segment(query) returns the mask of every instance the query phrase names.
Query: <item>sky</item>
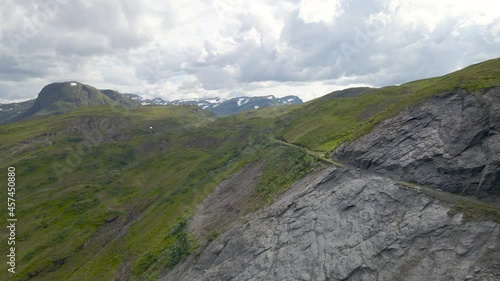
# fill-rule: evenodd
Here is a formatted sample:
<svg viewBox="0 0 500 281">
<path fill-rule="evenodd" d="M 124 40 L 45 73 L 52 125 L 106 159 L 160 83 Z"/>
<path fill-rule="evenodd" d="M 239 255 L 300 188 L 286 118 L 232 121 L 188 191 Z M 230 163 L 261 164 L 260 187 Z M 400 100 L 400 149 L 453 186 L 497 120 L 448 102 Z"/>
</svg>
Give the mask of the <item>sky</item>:
<svg viewBox="0 0 500 281">
<path fill-rule="evenodd" d="M 328 0 L 289 0 L 285 1 L 265 0 L 185 0 L 181 1 L 135 0 L 2 0 L 0 8 L 0 103 L 19 101 L 35 98 L 43 87 L 51 82 L 78 81 L 102 89 L 110 89 L 169 100 L 205 97 L 223 97 L 273 95 L 277 96 L 296 95 L 307 101 L 336 90 L 358 86 L 381 87 L 445 74 L 475 63 L 500 56 L 500 5 L 498 1 L 484 0 L 465 1 L 455 0 L 388 0 L 382 1 Z"/>
</svg>

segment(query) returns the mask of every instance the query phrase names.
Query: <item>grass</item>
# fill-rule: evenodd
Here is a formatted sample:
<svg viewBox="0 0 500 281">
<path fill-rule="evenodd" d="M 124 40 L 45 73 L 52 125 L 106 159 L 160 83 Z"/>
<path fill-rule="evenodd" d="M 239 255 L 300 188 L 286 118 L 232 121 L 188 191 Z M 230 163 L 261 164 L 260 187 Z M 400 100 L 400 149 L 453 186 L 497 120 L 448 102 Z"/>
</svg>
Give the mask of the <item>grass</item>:
<svg viewBox="0 0 500 281">
<path fill-rule="evenodd" d="M 110 280 L 121 274 L 133 280 L 149 280 L 157 278 L 162 269 L 174 266 L 196 250 L 198 245 L 186 228 L 189 213 L 193 214 L 198 204 L 220 183 L 250 163 L 263 163 L 263 174 L 248 206 L 248 211 L 259 209 L 270 204 L 293 183 L 319 165 L 336 163 L 325 160 L 325 155 L 341 143 L 363 135 L 379 122 L 435 94 L 457 88 L 472 90 L 499 85 L 499 60 L 493 60 L 446 76 L 380 89 L 359 89 L 342 97 L 328 96 L 305 104 L 245 112 L 220 119 L 194 106 L 141 107 L 131 109 L 120 107 L 94 107 L 75 110 L 62 115 L 45 117 L 1 126 L 0 157 L 5 160 L 0 164 L 0 171 L 6 171 L 8 166 L 16 167 L 18 178 L 16 198 L 18 202 L 17 255 L 20 266 L 13 280 Z M 496 219 L 498 211 L 473 203 L 455 201 L 457 211 L 462 211 L 467 219 Z M 216 228 L 207 240 L 215 239 L 221 231 Z M 0 244 L 0 252 L 6 252 L 7 244 Z M 6 201 L 6 193 L 0 193 L 0 201 Z M 6 182 L 6 173 L 1 173 L 0 180 Z M 2 263 L 0 269 L 5 274 L 7 265 Z M 6 220 L 6 214 L 2 211 L 0 219 Z"/>
<path fill-rule="evenodd" d="M 192 107 L 176 108 L 154 108 L 130 110 L 125 112 L 121 109 L 106 110 L 99 108 L 77 111 L 61 116 L 38 119 L 0 127 L 8 137 L 1 145 L 2 156 L 7 155 L 20 143 L 26 144 L 14 154 L 8 164 L 17 167 L 20 184 L 17 195 L 17 200 L 24 203 L 17 210 L 19 217 L 31 223 L 20 224 L 18 229 L 20 262 L 24 263 L 16 276 L 17 280 L 33 279 L 48 280 L 86 279 L 90 275 L 104 278 L 116 273 L 119 265 L 129 260 L 123 254 L 125 250 L 114 244 L 126 238 L 129 234 L 118 238 L 103 233 L 109 223 L 110 218 L 118 217 L 117 222 L 123 222 L 116 228 L 122 228 L 128 218 L 137 213 L 158 206 L 181 182 L 186 180 L 189 171 L 196 169 L 201 160 L 209 158 L 211 154 L 186 147 L 178 151 L 185 143 L 176 143 L 164 149 L 163 156 L 158 157 L 158 149 L 136 146 L 147 136 L 154 143 L 163 130 L 178 136 L 185 135 L 190 126 L 197 126 L 207 118 L 205 113 L 197 114 Z M 120 118 L 126 125 L 119 134 L 128 135 L 128 141 L 115 141 L 111 139 L 89 146 L 80 156 L 80 162 L 69 152 L 78 150 L 77 146 L 86 138 L 85 132 L 47 134 L 48 143 L 39 145 L 34 141 L 48 132 L 64 132 L 66 125 L 84 119 L 88 116 L 98 116 L 102 119 Z M 179 203 L 157 209 L 171 212 L 168 220 L 147 231 L 148 235 L 160 231 L 176 218 L 175 211 Z M 66 173 L 58 176 L 52 165 L 68 166 L 68 162 L 77 163 Z M 169 126 L 160 127 L 153 134 L 143 129 L 159 121 Z M 140 253 L 148 244 L 130 246 Z M 88 265 L 93 265 L 92 269 L 86 270 Z M 168 163 L 174 159 L 176 165 Z M 162 213 L 154 213 L 155 218 Z M 197 155 L 192 157 L 185 157 L 191 154 Z M 178 171 L 182 166 L 187 169 Z"/>
<path fill-rule="evenodd" d="M 463 213 L 463 217 L 464 221 L 492 221 L 500 224 L 500 208 L 481 202 L 474 198 L 466 197 L 451 193 L 437 190 L 413 183 L 405 182 L 397 182 L 397 184 L 416 191 L 421 192 L 431 197 L 447 203 L 451 204 L 452 208 L 448 211 L 448 215 L 453 216 L 459 213 Z"/>
<path fill-rule="evenodd" d="M 287 146 L 276 143 L 269 140 L 263 139 L 260 146 L 254 156 L 256 160 L 259 159 L 266 159 L 265 164 L 263 169 L 264 173 L 257 187 L 257 192 L 254 197 L 252 209 L 259 209 L 270 203 L 290 186 L 294 182 L 302 177 L 320 164 L 317 158 L 312 156 L 303 149 L 291 146 Z"/>
<path fill-rule="evenodd" d="M 249 163 L 264 160 L 266 164 L 266 173 L 254 198 L 259 203 L 264 197 L 266 205 L 295 180 L 309 171 L 318 161 L 300 149 L 272 143 L 268 135 L 272 130 L 272 116 L 255 116 L 248 124 L 241 115 L 213 121 L 213 115 L 191 106 L 181 107 L 148 107 L 133 109 L 111 108 L 95 108 L 83 109 L 59 116 L 54 116 L 6 125 L 0 128 L 8 137 L 0 146 L 0 153 L 18 170 L 19 188 L 16 195 L 19 200 L 18 217 L 29 223 L 20 223 L 18 230 L 20 263 L 24 264 L 13 280 L 97 280 L 114 278 L 124 267 L 132 279 L 144 280 L 157 276 L 162 268 L 172 266 L 184 259 L 197 246 L 188 233 L 169 235 L 170 229 L 177 224 L 186 212 L 194 212 L 196 206 L 222 181 Z M 85 130 L 73 129 L 75 124 L 83 124 Z M 1 264 L 0 268 L 6 272 L 6 265 Z M 6 163 L 0 169 L 6 170 Z M 38 142 L 42 137 L 46 141 Z"/>
<path fill-rule="evenodd" d="M 492 221 L 500 225 L 500 208 L 495 207 L 484 203 L 472 201 L 470 200 L 462 199 L 458 201 L 448 213 L 451 217 L 452 216 L 458 213 L 463 213 L 463 219 L 466 221 Z"/>
<path fill-rule="evenodd" d="M 396 184 L 425 194 L 430 197 L 440 200 L 442 202 L 453 204 L 457 203 L 460 200 L 464 198 L 464 197 L 459 195 L 447 192 L 442 191 L 438 191 L 432 188 L 431 188 L 414 183 L 400 181 L 396 183 Z"/>
<path fill-rule="evenodd" d="M 172 268 L 196 250 L 197 243 L 191 234 L 187 230 L 188 224 L 191 217 L 189 213 L 179 219 L 165 237 L 158 249 L 154 251 L 148 251 L 140 258 L 136 262 L 131 271 L 140 277 L 139 278 L 154 276 L 151 271 L 151 267 L 166 264 L 167 268 Z"/>
<path fill-rule="evenodd" d="M 342 167 L 343 165 L 337 162 L 332 160 L 324 153 L 323 153 L 316 151 L 312 151 L 305 147 L 285 142 L 285 141 L 277 139 L 271 139 L 271 141 L 280 144 L 297 148 L 304 151 L 305 152 L 311 156 L 317 159 L 321 162 L 327 165 L 333 165 L 337 167 Z"/>
<path fill-rule="evenodd" d="M 384 120 L 393 117 L 405 109 L 416 105 L 433 96 L 449 91 L 454 91 L 458 89 L 463 89 L 469 92 L 480 91 L 485 89 L 500 86 L 500 59 L 494 59 L 482 63 L 470 66 L 450 74 L 439 77 L 415 81 L 397 86 L 391 86 L 378 89 L 360 88 L 355 95 L 340 98 L 336 97 L 336 92 L 316 100 L 310 101 L 299 108 L 279 116 L 281 131 L 277 134 L 288 142 L 303 145 L 314 151 L 328 152 L 334 150 L 340 143 L 353 141 L 369 132 L 378 124 Z"/>
</svg>

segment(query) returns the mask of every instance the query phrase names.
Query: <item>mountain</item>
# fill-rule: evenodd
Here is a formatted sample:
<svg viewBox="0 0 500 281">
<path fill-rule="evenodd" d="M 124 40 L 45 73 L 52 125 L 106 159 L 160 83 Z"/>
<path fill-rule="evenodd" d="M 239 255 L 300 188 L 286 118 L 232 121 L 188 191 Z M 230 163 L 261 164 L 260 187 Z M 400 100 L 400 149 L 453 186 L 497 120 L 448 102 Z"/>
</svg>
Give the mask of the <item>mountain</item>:
<svg viewBox="0 0 500 281">
<path fill-rule="evenodd" d="M 212 112 L 219 116 L 224 116 L 234 114 L 243 111 L 269 107 L 296 104 L 301 104 L 302 100 L 296 96 L 288 96 L 281 98 L 277 98 L 273 96 L 255 97 L 240 97 L 227 100 L 218 98 L 176 100 L 172 101 L 166 101 L 160 98 L 148 99 L 144 99 L 140 96 L 135 94 L 123 94 L 111 89 L 99 90 L 91 86 L 73 81 L 68 82 L 54 83 L 45 86 L 38 95 L 37 99 L 19 103 L 5 104 L 0 104 L 0 124 L 18 121 L 36 117 L 62 114 L 80 108 L 100 106 L 122 106 L 130 108 L 135 106 L 154 105 L 160 106 L 171 105 L 196 105 L 204 109 Z"/>
<path fill-rule="evenodd" d="M 392 176 L 438 189 L 456 193 L 470 194 L 479 197 L 487 197 L 500 194 L 500 135 L 498 131 L 500 127 L 500 88 L 488 88 L 475 91 L 460 89 L 450 91 L 431 97 L 417 107 L 405 109 L 394 117 L 384 122 L 365 135 L 336 149 L 334 156 L 341 161 L 350 163 L 365 170 L 374 171 L 380 174 Z"/>
<path fill-rule="evenodd" d="M 219 117 L 195 105 L 138 106 L 83 106 L 70 113 L 31 119 L 0 125 L 0 171 L 14 166 L 17 183 L 16 194 L 16 275 L 8 273 L 9 263 L 0 263 L 0 280 L 433 280 L 498 280 L 500 276 L 500 179 L 499 142 L 500 60 L 495 58 L 443 76 L 415 81 L 398 86 L 346 89 L 299 105 L 270 107 Z M 0 243 L 0 252 L 10 253 L 9 244 Z M 0 212 L 0 219 L 8 220 L 8 212 Z M 7 192 L 0 199 L 7 201 Z"/>
<path fill-rule="evenodd" d="M 500 116 L 500 58 L 475 65 L 445 76 L 412 82 L 400 86 L 366 90 L 347 96 L 333 92 L 334 97 L 312 101 L 303 107 L 287 113 L 280 118 L 289 121 L 279 139 L 282 144 L 292 137 L 297 142 L 296 147 L 333 148 L 327 155 L 341 164 L 314 171 L 297 181 L 272 204 L 244 217 L 230 226 L 194 256 L 161 275 L 161 280 L 280 280 L 284 277 L 288 280 L 500 280 Z M 236 191 L 239 182 L 248 180 L 254 173 L 244 177 L 245 171 L 221 185 L 201 203 L 193 220 L 193 231 L 203 237 L 207 235 L 203 231 L 213 223 L 212 217 L 228 217 L 231 202 L 225 201 L 215 214 L 211 207 L 223 196 L 233 190 L 243 196 L 245 191 Z M 333 129 L 341 140 L 332 142 L 327 136 Z M 319 138 L 314 143 L 309 135 Z"/>
<path fill-rule="evenodd" d="M 145 99 L 141 96 L 136 94 L 126 93 L 123 94 L 123 95 L 134 101 L 136 104 L 145 106 L 152 105 L 156 105 L 160 106 L 164 105 L 168 105 L 169 103 L 168 101 L 164 100 L 161 98 Z"/>
<path fill-rule="evenodd" d="M 500 150 L 498 145 L 500 112 L 500 60 L 496 59 L 472 66 L 448 75 L 380 89 L 357 89 L 335 92 L 280 116 L 285 129 L 278 134 L 280 139 L 316 150 L 323 150 L 345 165 L 340 168 L 333 167 L 313 173 L 297 182 L 275 203 L 235 223 L 199 253 L 165 274 L 160 280 L 215 280 L 227 278 L 235 280 L 273 280 L 284 276 L 292 280 L 493 280 L 500 278 L 499 202 Z M 203 220 L 210 224 L 210 206 L 218 195 L 206 197 L 193 221 L 202 225 L 194 230 L 203 233 Z M 471 200 L 466 194 L 478 195 L 483 201 Z M 221 194 L 230 187 L 221 186 Z M 495 238 L 480 239 L 482 235 Z M 490 206 L 485 202 L 497 202 Z"/>
<path fill-rule="evenodd" d="M 28 101 L 16 103 L 2 104 L 0 104 L 0 124 L 5 123 L 18 119 L 18 117 L 31 108 L 35 102 L 35 100 L 28 100 Z"/>
<path fill-rule="evenodd" d="M 143 105 L 196 105 L 206 110 L 210 111 L 219 116 L 225 116 L 248 110 L 252 110 L 269 107 L 286 105 L 299 104 L 303 103 L 299 97 L 295 96 L 286 96 L 281 98 L 277 98 L 271 95 L 270 96 L 254 97 L 241 97 L 233 98 L 228 100 L 219 98 L 218 97 L 212 98 L 187 99 L 181 100 L 166 101 L 160 98 L 150 99 L 143 99 L 141 96 L 133 94 L 124 94 L 129 98 Z"/>
<path fill-rule="evenodd" d="M 213 112 L 217 115 L 222 116 L 228 115 L 243 111 L 282 105 L 301 104 L 302 100 L 296 96 L 286 96 L 281 98 L 277 98 L 271 95 L 270 96 L 258 97 L 244 97 L 234 98 L 221 103 L 220 105 L 215 105 L 211 106 L 211 103 L 207 104 L 207 109 Z"/>
<path fill-rule="evenodd" d="M 134 102 L 128 98 L 114 91 L 108 90 L 101 91 L 93 87 L 77 82 L 63 82 L 61 83 L 53 83 L 44 87 L 38 95 L 37 99 L 33 102 L 31 107 L 19 109 L 17 117 L 6 119 L 2 119 L 2 122 L 21 120 L 36 117 L 61 114 L 80 108 L 100 106 L 134 106 Z M 26 103 L 31 105 L 31 102 Z"/>
<path fill-rule="evenodd" d="M 313 172 L 294 184 L 274 203 L 235 222 L 194 255 L 172 269 L 164 271 L 159 280 L 208 280 L 389 280 L 499 280 L 500 250 L 500 209 L 438 192 L 434 194 L 420 187 L 409 185 L 386 178 L 348 168 L 331 167 Z M 196 223 L 196 233 L 210 224 L 213 211 L 208 207 L 200 209 L 192 220 Z M 204 201 L 199 205 L 207 206 L 239 186 L 234 178 L 232 183 Z M 232 204 L 228 202 L 218 208 L 224 212 L 216 215 L 226 216 Z M 254 174 L 239 179 L 249 180 Z"/>
<path fill-rule="evenodd" d="M 105 89 L 107 90 L 100 90 L 101 93 L 112 99 L 116 104 L 128 107 L 132 107 L 137 106 L 136 102 L 125 95 L 113 90 Z"/>
</svg>

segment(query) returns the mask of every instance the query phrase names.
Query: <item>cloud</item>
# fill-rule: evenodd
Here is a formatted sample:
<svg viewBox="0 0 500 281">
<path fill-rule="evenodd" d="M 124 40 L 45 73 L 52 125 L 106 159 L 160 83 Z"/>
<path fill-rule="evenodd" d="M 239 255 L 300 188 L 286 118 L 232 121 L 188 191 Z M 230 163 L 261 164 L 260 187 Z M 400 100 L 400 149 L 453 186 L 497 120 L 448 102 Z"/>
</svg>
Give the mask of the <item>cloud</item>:
<svg viewBox="0 0 500 281">
<path fill-rule="evenodd" d="M 99 87 L 171 99 L 204 96 L 221 96 L 274 94 L 278 96 L 292 93 L 300 95 L 307 100 L 339 88 L 360 85 L 380 86 L 403 83 L 411 80 L 444 74 L 476 62 L 500 56 L 500 6 L 493 1 L 479 0 L 472 2 L 423 0 L 418 2 L 406 0 L 365 1 L 341 0 L 334 1 L 316 0 L 271 1 L 217 0 L 208 1 L 194 0 L 179 1 L 85 0 L 4 0 L 0 9 L 0 101 L 34 98 L 44 85 L 56 81 L 76 80 Z"/>
<path fill-rule="evenodd" d="M 335 19 L 335 18 L 344 13 L 342 7 L 338 1 L 324 0 L 302 0 L 300 3 L 298 17 L 307 23 L 315 22 L 319 22 L 332 23 Z"/>
</svg>

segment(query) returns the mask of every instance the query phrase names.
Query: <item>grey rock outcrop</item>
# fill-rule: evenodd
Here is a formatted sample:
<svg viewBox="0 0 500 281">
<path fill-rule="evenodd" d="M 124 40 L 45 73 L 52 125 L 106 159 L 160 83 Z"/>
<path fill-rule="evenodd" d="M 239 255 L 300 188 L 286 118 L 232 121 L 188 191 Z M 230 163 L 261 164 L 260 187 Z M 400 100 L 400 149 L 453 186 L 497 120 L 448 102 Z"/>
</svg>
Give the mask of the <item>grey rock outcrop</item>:
<svg viewBox="0 0 500 281">
<path fill-rule="evenodd" d="M 248 215 L 211 243 L 197 256 L 193 256 L 172 270 L 163 273 L 161 280 L 338 280 L 464 280 L 469 277 L 473 280 L 500 280 L 500 255 L 499 238 L 500 226 L 493 222 L 464 222 L 461 212 L 449 216 L 449 206 L 416 190 L 405 188 L 384 177 L 344 168 L 329 168 L 309 175 L 296 183 L 273 205 L 256 213 Z"/>
<path fill-rule="evenodd" d="M 344 162 L 348 162 L 358 167 L 401 178 L 447 191 L 458 192 L 480 196 L 499 195 L 500 188 L 500 87 L 474 92 L 458 90 L 433 97 L 418 106 L 406 109 L 396 116 L 381 123 L 371 132 L 346 146 L 342 146 L 333 153 L 334 158 Z"/>
</svg>

